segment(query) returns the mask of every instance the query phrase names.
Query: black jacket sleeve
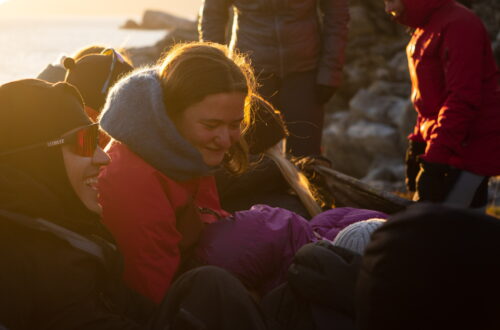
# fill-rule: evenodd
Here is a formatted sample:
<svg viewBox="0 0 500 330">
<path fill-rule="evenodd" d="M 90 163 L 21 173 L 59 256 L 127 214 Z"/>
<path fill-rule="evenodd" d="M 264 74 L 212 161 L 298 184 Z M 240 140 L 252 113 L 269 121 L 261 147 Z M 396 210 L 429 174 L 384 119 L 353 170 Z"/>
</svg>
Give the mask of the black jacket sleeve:
<svg viewBox="0 0 500 330">
<path fill-rule="evenodd" d="M 349 14 L 349 0 L 319 0 L 320 11 L 323 16 L 322 43 L 322 51 L 318 69 L 317 83 L 323 85 L 337 87 L 341 84 L 343 66 L 345 61 L 345 50 L 347 45 Z"/>
<path fill-rule="evenodd" d="M 200 12 L 198 28 L 200 41 L 209 41 L 222 44 L 226 44 L 226 30 L 229 18 L 229 9 L 232 4 L 232 0 L 204 0 Z"/>
</svg>

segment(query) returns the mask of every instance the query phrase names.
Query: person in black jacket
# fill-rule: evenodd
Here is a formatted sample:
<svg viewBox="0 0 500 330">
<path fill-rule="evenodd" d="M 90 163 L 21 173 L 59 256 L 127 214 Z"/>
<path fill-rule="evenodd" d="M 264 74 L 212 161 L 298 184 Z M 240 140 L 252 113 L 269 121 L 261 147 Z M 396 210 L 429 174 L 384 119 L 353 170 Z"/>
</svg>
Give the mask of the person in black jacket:
<svg viewBox="0 0 500 330">
<path fill-rule="evenodd" d="M 245 53 L 249 56 L 259 78 L 260 88 L 259 93 L 283 113 L 291 134 L 287 141 L 287 150 L 296 156 L 319 155 L 323 122 L 323 105 L 333 94 L 341 82 L 349 19 L 348 0 L 270 0 L 266 1 L 246 0 L 204 0 L 200 13 L 199 30 L 200 40 L 222 43 L 230 43 L 226 39 L 226 29 L 229 19 L 229 8 L 233 5 L 235 16 L 230 47 Z"/>
<path fill-rule="evenodd" d="M 81 96 L 74 87 L 66 83 L 51 84 L 40 80 L 27 79 L 4 84 L 0 88 L 0 324 L 10 330 L 21 329 L 245 329 L 264 329 L 264 324 L 253 302 L 240 283 L 224 271 L 213 267 L 198 268 L 181 276 L 159 307 L 124 286 L 121 280 L 122 267 L 121 258 L 110 235 L 100 223 L 97 184 L 98 171 L 109 162 L 109 158 L 98 145 L 98 127 L 84 114 Z"/>
<path fill-rule="evenodd" d="M 440 330 L 444 329 L 465 330 L 487 330 L 500 329 L 500 284 L 500 246 L 497 241 L 500 234 L 500 220 L 476 211 L 424 203 L 412 206 L 405 211 L 393 216 L 373 234 L 371 240 L 366 249 L 357 283 L 356 296 L 357 330 Z"/>
</svg>

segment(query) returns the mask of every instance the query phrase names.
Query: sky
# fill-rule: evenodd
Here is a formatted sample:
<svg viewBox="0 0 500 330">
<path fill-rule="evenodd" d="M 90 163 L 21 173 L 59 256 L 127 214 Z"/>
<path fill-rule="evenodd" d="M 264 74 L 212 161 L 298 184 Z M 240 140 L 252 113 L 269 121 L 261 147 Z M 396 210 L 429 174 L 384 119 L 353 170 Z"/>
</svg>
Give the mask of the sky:
<svg viewBox="0 0 500 330">
<path fill-rule="evenodd" d="M 62 0 L 0 0 L 0 17 L 31 16 L 39 17 L 48 16 L 76 16 L 80 15 L 91 16 L 129 16 L 133 18 L 141 17 L 144 9 L 155 9 L 190 18 L 195 18 L 202 0 Z"/>
</svg>

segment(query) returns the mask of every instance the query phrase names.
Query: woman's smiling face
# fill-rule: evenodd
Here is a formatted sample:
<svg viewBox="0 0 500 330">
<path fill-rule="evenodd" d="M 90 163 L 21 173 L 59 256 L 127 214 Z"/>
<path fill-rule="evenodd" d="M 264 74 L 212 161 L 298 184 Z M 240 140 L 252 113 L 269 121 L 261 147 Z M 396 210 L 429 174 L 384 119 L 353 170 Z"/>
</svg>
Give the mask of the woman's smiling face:
<svg viewBox="0 0 500 330">
<path fill-rule="evenodd" d="M 201 153 L 204 163 L 209 166 L 216 166 L 222 163 L 225 155 L 234 144 L 240 139 L 241 133 L 241 125 L 244 119 L 244 110 L 246 94 L 238 92 L 233 93 L 222 93 L 209 95 L 201 101 L 190 106 L 183 111 L 174 121 L 177 128 L 183 137 L 187 140 Z"/>
<path fill-rule="evenodd" d="M 61 147 L 67 175 L 70 183 L 76 194 L 85 206 L 91 211 L 100 214 L 101 212 L 101 207 L 98 202 L 98 197 L 97 178 L 101 168 L 109 163 L 110 159 L 108 155 L 98 146 L 92 156 L 90 157 L 81 156 L 73 152 L 72 148 L 68 144 Z"/>
</svg>

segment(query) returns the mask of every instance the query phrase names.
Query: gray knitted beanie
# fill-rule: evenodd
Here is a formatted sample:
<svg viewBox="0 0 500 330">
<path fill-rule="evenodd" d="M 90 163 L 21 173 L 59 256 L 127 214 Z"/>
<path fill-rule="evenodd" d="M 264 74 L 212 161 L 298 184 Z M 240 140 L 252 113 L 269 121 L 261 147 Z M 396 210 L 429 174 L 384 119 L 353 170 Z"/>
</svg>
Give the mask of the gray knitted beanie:
<svg viewBox="0 0 500 330">
<path fill-rule="evenodd" d="M 387 221 L 383 219 L 372 218 L 367 220 L 354 223 L 341 230 L 334 240 L 333 245 L 341 247 L 357 253 L 363 255 L 366 247 L 370 241 L 372 233 Z"/>
</svg>

